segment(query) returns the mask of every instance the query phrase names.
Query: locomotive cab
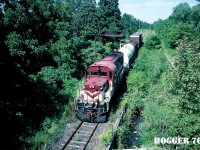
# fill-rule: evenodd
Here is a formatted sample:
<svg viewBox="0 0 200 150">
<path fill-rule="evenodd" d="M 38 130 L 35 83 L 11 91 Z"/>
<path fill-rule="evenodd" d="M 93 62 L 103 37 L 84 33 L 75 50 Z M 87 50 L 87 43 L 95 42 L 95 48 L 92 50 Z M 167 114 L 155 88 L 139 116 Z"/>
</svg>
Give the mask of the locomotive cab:
<svg viewBox="0 0 200 150">
<path fill-rule="evenodd" d="M 109 106 L 112 95 L 113 95 L 118 83 L 119 83 L 122 78 L 123 62 L 123 54 L 119 52 L 114 52 L 109 55 L 100 61 L 93 64 L 86 70 L 85 75 L 86 80 L 84 85 L 83 90 L 81 90 L 79 98 L 76 109 L 77 113 L 77 116 L 80 120 L 88 122 L 105 122 L 106 118 L 106 114 L 109 110 Z"/>
</svg>

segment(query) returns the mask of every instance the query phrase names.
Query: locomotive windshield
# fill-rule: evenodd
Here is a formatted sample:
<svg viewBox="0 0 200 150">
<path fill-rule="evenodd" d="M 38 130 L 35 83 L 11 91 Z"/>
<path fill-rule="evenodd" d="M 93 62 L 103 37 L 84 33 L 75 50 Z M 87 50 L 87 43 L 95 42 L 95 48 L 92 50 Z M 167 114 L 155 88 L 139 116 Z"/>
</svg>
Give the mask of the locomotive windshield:
<svg viewBox="0 0 200 150">
<path fill-rule="evenodd" d="M 91 74 L 91 76 L 107 76 L 107 72 L 98 72 L 92 71 Z"/>
<path fill-rule="evenodd" d="M 100 76 L 107 76 L 107 72 L 100 72 Z"/>
<path fill-rule="evenodd" d="M 98 75 L 97 72 L 92 71 L 91 74 L 91 76 L 97 76 Z"/>
</svg>

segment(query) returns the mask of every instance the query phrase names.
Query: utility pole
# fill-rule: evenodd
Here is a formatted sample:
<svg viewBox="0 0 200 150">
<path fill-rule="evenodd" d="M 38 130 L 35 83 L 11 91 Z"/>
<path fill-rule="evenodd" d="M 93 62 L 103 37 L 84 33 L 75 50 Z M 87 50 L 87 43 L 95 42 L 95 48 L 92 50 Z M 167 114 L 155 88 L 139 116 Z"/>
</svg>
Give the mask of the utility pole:
<svg viewBox="0 0 200 150">
<path fill-rule="evenodd" d="M 95 34 L 95 42 L 94 46 L 95 54 L 95 59 L 97 59 L 96 46 L 97 34 Z"/>
<path fill-rule="evenodd" d="M 139 21 L 139 33 L 140 31 L 140 19 Z"/>
</svg>

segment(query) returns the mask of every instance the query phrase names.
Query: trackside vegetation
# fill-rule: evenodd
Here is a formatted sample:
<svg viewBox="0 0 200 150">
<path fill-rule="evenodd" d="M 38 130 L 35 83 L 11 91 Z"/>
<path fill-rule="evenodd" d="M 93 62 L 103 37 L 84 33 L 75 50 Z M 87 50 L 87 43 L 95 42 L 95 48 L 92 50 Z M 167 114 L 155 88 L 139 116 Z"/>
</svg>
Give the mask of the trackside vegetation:
<svg viewBox="0 0 200 150">
<path fill-rule="evenodd" d="M 198 148 L 198 143 L 193 143 L 192 138 L 196 138 L 199 137 L 199 89 L 199 52 L 199 48 L 196 49 L 193 44 L 200 46 L 198 41 L 189 42 L 187 38 L 179 41 L 177 49 L 177 54 L 174 58 L 175 64 L 175 69 L 166 57 L 165 53 L 170 51 L 159 49 L 149 50 L 144 47 L 140 49 L 138 57 L 134 64 L 133 68 L 130 72 L 127 78 L 127 85 L 128 89 L 122 101 L 121 106 L 126 106 L 127 110 L 122 124 L 118 132 L 118 145 L 120 148 L 125 147 L 126 149 L 127 138 L 132 128 L 132 121 L 136 116 L 133 114 L 139 109 L 141 113 L 140 115 L 144 120 L 137 129 L 139 133 L 139 143 L 141 147 L 165 147 L 168 149 L 174 149 L 174 147 L 181 148 Z M 184 145 L 169 144 L 159 145 L 154 144 L 154 137 L 187 137 L 192 141 L 190 144 Z"/>
<path fill-rule="evenodd" d="M 127 147 L 127 136 L 131 130 L 133 120 L 135 116 L 133 115 L 136 110 L 139 109 L 141 114 L 140 115 L 144 121 L 139 126 L 137 130 L 139 134 L 139 141 L 140 147 L 147 147 L 173 149 L 198 149 L 199 145 L 200 129 L 200 117 L 199 119 L 200 111 L 200 85 L 199 87 L 200 79 L 200 34 L 199 21 L 196 20 L 200 18 L 199 13 L 200 5 L 196 5 L 191 7 L 186 3 L 182 3 L 174 8 L 173 13 L 165 20 L 160 20 L 154 23 L 154 30 L 153 34 L 147 35 L 144 46 L 139 51 L 138 57 L 135 62 L 132 69 L 129 73 L 127 79 L 127 85 L 128 89 L 123 99 L 121 106 L 127 106 L 127 111 L 121 128 L 124 130 L 119 130 L 118 135 L 118 145 L 120 148 Z M 176 143 L 172 144 L 165 143 L 159 144 L 154 143 L 154 137 L 174 138 L 172 137 L 187 137 L 189 142 L 186 144 L 180 144 Z"/>
<path fill-rule="evenodd" d="M 124 120 L 125 120 L 121 127 L 121 129 L 118 134 L 119 146 L 125 146 L 126 142 L 126 140 L 125 140 L 130 132 L 132 121 L 135 118 L 134 113 L 137 107 L 140 111 L 142 111 L 143 116 L 144 115 L 149 115 L 147 118 L 149 124 L 154 123 L 155 119 L 160 118 L 160 116 L 153 116 L 153 114 L 155 114 L 160 115 L 156 113 L 158 112 L 153 112 L 152 110 L 156 111 L 157 106 L 155 105 L 163 105 L 164 100 L 160 100 L 162 99 L 160 95 L 161 91 L 161 89 L 163 89 L 162 85 L 160 82 L 163 75 L 167 68 L 166 59 L 162 50 L 151 50 L 151 51 L 143 47 L 144 48 L 141 48 L 139 52 L 138 57 L 135 62 L 134 65 L 133 69 L 129 72 L 129 74 L 127 78 L 127 86 L 128 88 L 123 100 L 122 105 L 126 105 L 126 109 L 127 109 Z M 151 138 L 145 137 L 141 137 L 141 140 L 146 142 L 148 142 L 146 141 Z M 155 129 L 156 134 L 161 132 L 155 128 Z M 145 134 L 146 133 L 145 129 L 140 129 L 143 130 Z M 153 119 L 152 116 L 156 118 Z M 152 137 L 155 135 L 151 135 Z"/>
</svg>

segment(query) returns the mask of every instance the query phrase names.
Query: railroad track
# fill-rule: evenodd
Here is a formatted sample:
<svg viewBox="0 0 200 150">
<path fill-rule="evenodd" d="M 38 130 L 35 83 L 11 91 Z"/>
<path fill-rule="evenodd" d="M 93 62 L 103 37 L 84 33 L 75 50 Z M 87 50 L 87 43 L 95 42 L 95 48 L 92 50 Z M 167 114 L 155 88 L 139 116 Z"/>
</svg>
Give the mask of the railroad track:
<svg viewBox="0 0 200 150">
<path fill-rule="evenodd" d="M 98 125 L 97 123 L 91 123 L 81 122 L 76 129 L 72 134 L 70 137 L 63 146 L 62 149 L 63 150 L 85 150 L 85 148 L 86 148 L 94 133 Z"/>
</svg>

